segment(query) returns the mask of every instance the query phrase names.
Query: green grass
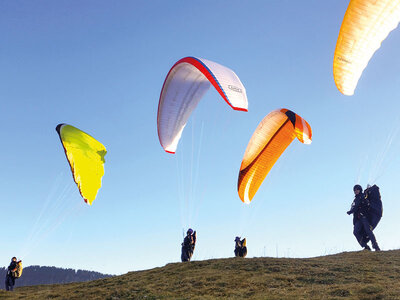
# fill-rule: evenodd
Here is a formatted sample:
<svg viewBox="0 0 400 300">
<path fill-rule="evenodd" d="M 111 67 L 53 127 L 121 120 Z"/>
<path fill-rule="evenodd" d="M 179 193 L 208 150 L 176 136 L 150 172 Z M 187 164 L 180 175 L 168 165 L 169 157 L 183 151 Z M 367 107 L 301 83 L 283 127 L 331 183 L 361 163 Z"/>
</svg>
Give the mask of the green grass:
<svg viewBox="0 0 400 300">
<path fill-rule="evenodd" d="M 88 282 L 59 285 L 47 285 L 17 288 L 14 293 L 0 292 L 0 299 L 107 299 L 111 300 L 126 299 L 283 299 L 400 299 L 400 250 L 376 252 L 350 252 L 327 256 L 305 259 L 275 258 L 232 258 L 169 264 L 163 267 L 145 271 L 131 272 L 121 276 Z"/>
</svg>

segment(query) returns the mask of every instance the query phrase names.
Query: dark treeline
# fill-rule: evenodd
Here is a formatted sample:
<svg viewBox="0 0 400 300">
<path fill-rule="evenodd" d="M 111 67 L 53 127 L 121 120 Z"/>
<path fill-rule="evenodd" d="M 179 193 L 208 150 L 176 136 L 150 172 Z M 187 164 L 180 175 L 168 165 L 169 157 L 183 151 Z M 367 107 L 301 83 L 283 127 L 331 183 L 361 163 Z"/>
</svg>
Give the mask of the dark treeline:
<svg viewBox="0 0 400 300">
<path fill-rule="evenodd" d="M 22 277 L 16 280 L 16 287 L 21 286 L 25 286 L 45 284 L 61 284 L 66 283 L 87 281 L 99 279 L 113 276 L 111 275 L 103 274 L 98 272 L 81 270 L 67 269 L 53 267 L 29 266 L 25 268 L 24 267 Z M 0 287 L 4 289 L 4 279 L 6 275 L 6 268 L 0 268 L 0 277 Z"/>
</svg>

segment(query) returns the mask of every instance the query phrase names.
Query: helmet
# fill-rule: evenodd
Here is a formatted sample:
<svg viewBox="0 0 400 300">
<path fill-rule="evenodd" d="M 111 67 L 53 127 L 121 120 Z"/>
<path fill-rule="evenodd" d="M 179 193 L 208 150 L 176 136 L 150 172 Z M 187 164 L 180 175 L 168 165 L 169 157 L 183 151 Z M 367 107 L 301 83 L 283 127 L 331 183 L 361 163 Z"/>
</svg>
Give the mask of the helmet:
<svg viewBox="0 0 400 300">
<path fill-rule="evenodd" d="M 356 184 L 353 188 L 353 191 L 359 190 L 361 193 L 363 190 L 361 186 L 357 184 L 357 186 Z"/>
<path fill-rule="evenodd" d="M 236 236 L 235 241 L 235 242 L 240 240 L 240 237 Z"/>
<path fill-rule="evenodd" d="M 193 231 L 190 227 L 187 231 L 187 234 L 193 234 Z"/>
</svg>

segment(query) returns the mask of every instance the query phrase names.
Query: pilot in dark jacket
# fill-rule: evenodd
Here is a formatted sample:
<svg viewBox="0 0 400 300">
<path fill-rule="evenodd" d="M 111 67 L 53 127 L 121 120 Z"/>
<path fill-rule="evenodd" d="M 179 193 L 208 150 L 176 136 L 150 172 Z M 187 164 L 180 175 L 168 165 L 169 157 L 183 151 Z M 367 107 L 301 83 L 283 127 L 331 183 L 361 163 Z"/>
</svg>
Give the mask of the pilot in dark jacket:
<svg viewBox="0 0 400 300">
<path fill-rule="evenodd" d="M 368 236 L 372 243 L 373 248 L 377 251 L 381 251 L 377 243 L 368 219 L 369 205 L 369 201 L 364 196 L 362 188 L 360 185 L 355 185 L 353 189 L 355 194 L 355 198 L 350 209 L 346 214 L 353 214 L 353 222 L 354 228 L 353 233 L 359 243 L 363 248 L 367 250 L 371 250 L 367 243 L 365 238 L 362 237 Z"/>
<path fill-rule="evenodd" d="M 15 283 L 15 273 L 17 269 L 17 261 L 16 257 L 13 257 L 10 264 L 7 269 L 7 272 L 5 282 L 5 287 L 7 291 L 13 291 L 13 290 Z"/>
<path fill-rule="evenodd" d="M 184 239 L 183 244 L 182 242 L 181 261 L 183 262 L 192 260 L 191 259 L 195 248 L 196 240 L 196 231 L 193 231 L 190 227 L 187 232 L 187 236 Z"/>
</svg>

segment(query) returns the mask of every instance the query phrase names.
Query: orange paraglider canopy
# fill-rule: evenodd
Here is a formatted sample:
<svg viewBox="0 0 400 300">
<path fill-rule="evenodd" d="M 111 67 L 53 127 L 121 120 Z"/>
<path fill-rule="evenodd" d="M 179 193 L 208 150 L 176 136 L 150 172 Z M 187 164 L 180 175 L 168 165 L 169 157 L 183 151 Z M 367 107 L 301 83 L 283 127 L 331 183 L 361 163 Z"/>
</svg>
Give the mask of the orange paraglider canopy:
<svg viewBox="0 0 400 300">
<path fill-rule="evenodd" d="M 278 159 L 296 136 L 302 143 L 311 144 L 312 133 L 310 125 L 301 117 L 288 109 L 279 109 L 270 113 L 261 121 L 250 140 L 245 152 L 240 169 L 238 181 L 238 191 L 240 199 L 245 203 L 249 204 L 269 172 Z"/>
</svg>

